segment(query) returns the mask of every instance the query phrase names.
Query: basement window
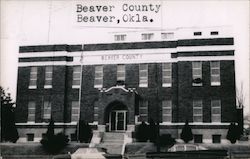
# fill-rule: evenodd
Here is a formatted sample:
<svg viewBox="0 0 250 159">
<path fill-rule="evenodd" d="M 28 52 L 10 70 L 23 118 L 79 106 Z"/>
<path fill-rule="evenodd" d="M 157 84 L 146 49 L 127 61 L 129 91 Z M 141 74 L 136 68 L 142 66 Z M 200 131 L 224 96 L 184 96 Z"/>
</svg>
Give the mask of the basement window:
<svg viewBox="0 0 250 159">
<path fill-rule="evenodd" d="M 194 32 L 194 36 L 201 36 L 202 34 L 202 32 Z"/>
</svg>

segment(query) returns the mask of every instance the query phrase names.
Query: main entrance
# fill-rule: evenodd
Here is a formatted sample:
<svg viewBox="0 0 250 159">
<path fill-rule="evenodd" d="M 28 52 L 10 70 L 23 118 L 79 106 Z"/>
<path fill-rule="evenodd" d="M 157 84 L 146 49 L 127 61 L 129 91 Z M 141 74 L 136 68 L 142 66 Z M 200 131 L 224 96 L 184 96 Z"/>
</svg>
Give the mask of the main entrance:
<svg viewBox="0 0 250 159">
<path fill-rule="evenodd" d="M 113 110 L 112 112 L 111 110 L 109 122 L 110 127 L 110 131 L 122 131 L 126 130 L 126 125 L 127 111 L 123 110 Z"/>
<path fill-rule="evenodd" d="M 127 116 L 128 114 L 128 110 L 126 106 L 125 106 L 122 102 L 116 101 L 109 104 L 105 111 L 105 117 L 106 125 L 108 125 L 108 127 L 107 131 L 113 131 L 118 132 L 125 131 L 127 128 L 127 124 L 128 120 Z"/>
</svg>

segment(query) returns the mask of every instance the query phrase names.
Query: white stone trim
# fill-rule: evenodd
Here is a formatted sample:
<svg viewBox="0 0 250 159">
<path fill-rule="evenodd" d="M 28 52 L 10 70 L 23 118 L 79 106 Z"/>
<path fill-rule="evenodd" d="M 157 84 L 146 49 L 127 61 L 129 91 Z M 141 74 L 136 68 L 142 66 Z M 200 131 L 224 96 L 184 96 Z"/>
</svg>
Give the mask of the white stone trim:
<svg viewBox="0 0 250 159">
<path fill-rule="evenodd" d="M 194 123 L 189 123 L 189 125 L 203 125 L 207 126 L 212 125 L 230 125 L 230 123 L 222 123 L 216 122 L 210 123 L 196 122 Z M 172 125 L 185 125 L 184 121 L 183 123 L 175 123 L 167 122 L 163 122 L 159 124 L 162 125 L 169 125 L 167 126 Z"/>
<path fill-rule="evenodd" d="M 69 53 L 65 51 L 57 51 L 53 52 L 49 51 L 50 52 L 35 52 L 19 53 L 18 56 L 19 58 L 34 57 L 48 57 L 53 56 L 51 57 L 65 56 L 69 56 L 67 55 L 72 53 L 71 52 Z"/>
</svg>

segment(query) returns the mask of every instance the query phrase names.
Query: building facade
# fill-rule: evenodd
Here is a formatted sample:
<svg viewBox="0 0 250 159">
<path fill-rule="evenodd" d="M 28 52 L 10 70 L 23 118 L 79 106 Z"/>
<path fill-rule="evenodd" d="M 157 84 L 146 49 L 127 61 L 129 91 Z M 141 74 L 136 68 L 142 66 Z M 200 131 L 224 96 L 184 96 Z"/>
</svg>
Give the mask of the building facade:
<svg viewBox="0 0 250 159">
<path fill-rule="evenodd" d="M 152 119 L 160 122 L 160 134 L 171 134 L 174 138 L 179 139 L 182 127 L 187 119 L 194 133 L 194 142 L 215 143 L 224 141 L 230 123 L 237 120 L 235 81 L 234 46 L 234 37 L 229 27 L 211 27 L 209 28 L 183 28 L 168 30 L 152 30 L 137 32 L 126 32 L 112 33 L 109 38 L 114 38 L 108 43 L 88 44 L 66 45 L 68 44 L 20 46 L 19 53 L 16 118 L 21 141 L 39 141 L 44 133 L 46 133 L 48 121 L 52 118 L 55 122 L 56 132 L 63 131 L 73 139 L 79 119 L 86 121 L 98 132 L 123 132 L 131 135 L 137 125 L 142 121 L 148 121 Z"/>
</svg>

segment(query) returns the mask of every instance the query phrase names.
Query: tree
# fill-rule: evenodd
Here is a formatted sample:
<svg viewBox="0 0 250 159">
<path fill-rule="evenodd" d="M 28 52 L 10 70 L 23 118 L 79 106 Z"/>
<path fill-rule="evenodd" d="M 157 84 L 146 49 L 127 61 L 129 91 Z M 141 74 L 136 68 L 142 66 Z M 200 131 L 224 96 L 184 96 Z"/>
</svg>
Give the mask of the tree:
<svg viewBox="0 0 250 159">
<path fill-rule="evenodd" d="M 78 140 L 81 142 L 89 143 L 91 140 L 93 133 L 91 128 L 88 123 L 84 123 L 86 122 L 82 120 L 80 120 L 78 124 L 79 124 L 79 133 Z"/>
<path fill-rule="evenodd" d="M 6 94 L 4 89 L 0 86 L 1 98 L 1 141 L 13 142 L 14 143 L 18 140 L 19 136 L 18 135 L 17 129 L 15 123 L 15 110 L 14 103 L 11 98 L 10 93 L 8 93 Z"/>
<path fill-rule="evenodd" d="M 192 140 L 193 140 L 193 134 L 191 128 L 188 123 L 188 121 L 187 119 L 181 133 L 181 139 L 186 143 L 187 143 Z"/>
<path fill-rule="evenodd" d="M 145 142 L 149 139 L 148 135 L 149 137 L 148 126 L 144 121 L 137 127 L 136 134 L 136 140 L 139 142 Z"/>
<path fill-rule="evenodd" d="M 157 136 L 157 126 L 152 118 L 151 120 L 150 118 L 149 129 L 149 140 L 152 142 L 156 142 Z"/>
<path fill-rule="evenodd" d="M 60 151 L 62 149 L 67 145 L 69 141 L 68 137 L 64 134 L 62 132 L 55 135 L 54 132 L 54 122 L 52 118 L 49 123 L 47 132 L 45 136 L 43 136 L 42 140 L 40 142 L 45 150 L 50 153 L 56 153 Z"/>
<path fill-rule="evenodd" d="M 235 123 L 231 123 L 229 126 L 229 127 L 226 138 L 233 144 L 237 142 L 236 141 L 240 138 L 240 135 L 239 126 L 235 125 Z"/>
</svg>

